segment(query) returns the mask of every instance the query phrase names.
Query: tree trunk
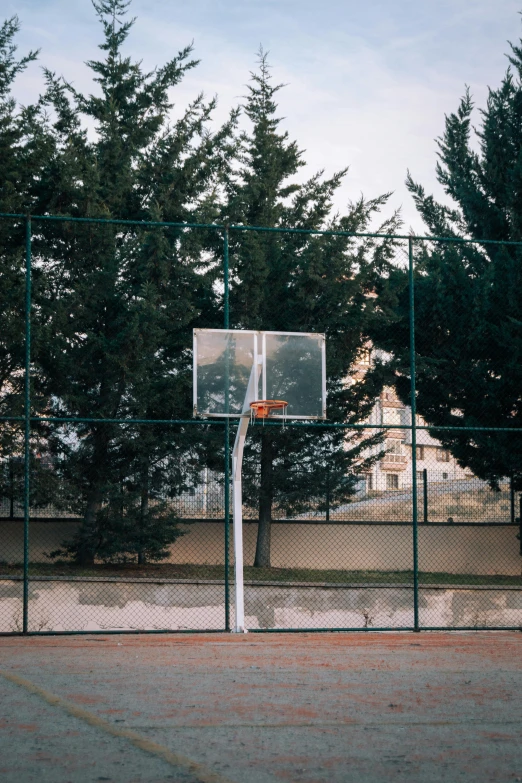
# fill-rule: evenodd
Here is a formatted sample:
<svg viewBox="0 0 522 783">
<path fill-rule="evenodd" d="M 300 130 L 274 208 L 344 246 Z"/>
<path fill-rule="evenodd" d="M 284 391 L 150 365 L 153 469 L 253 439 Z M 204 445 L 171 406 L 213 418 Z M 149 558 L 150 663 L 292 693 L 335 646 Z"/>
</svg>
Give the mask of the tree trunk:
<svg viewBox="0 0 522 783">
<path fill-rule="evenodd" d="M 99 488 L 94 486 L 88 494 L 85 513 L 80 535 L 80 543 L 77 556 L 79 565 L 85 567 L 94 565 L 95 551 L 96 523 L 97 513 L 101 510 L 102 504 L 102 494 Z"/>
<path fill-rule="evenodd" d="M 270 555 L 271 545 L 271 530 L 273 495 L 273 483 L 272 478 L 273 464 L 273 443 L 271 434 L 268 432 L 263 432 L 261 438 L 261 480 L 259 504 L 259 523 L 254 567 L 267 568 L 271 567 Z"/>
<path fill-rule="evenodd" d="M 79 566 L 93 566 L 96 552 L 97 528 L 97 514 L 102 509 L 103 493 L 103 486 L 106 479 L 105 470 L 108 460 L 108 440 L 107 431 L 102 429 L 95 429 L 93 433 L 94 444 L 91 481 L 87 497 L 86 508 L 83 523 L 80 532 L 80 542 L 77 555 Z"/>
</svg>

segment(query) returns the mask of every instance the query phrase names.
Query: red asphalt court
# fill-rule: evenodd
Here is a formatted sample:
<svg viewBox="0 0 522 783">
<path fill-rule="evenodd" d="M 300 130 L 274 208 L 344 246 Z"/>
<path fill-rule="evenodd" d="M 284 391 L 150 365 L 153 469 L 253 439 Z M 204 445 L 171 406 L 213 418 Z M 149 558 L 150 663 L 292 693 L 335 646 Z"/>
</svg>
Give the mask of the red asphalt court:
<svg viewBox="0 0 522 783">
<path fill-rule="evenodd" d="M 169 781 L 215 783 L 323 782 L 376 783 L 404 780 L 431 782 L 522 781 L 522 633 L 511 632 L 472 632 L 464 633 L 367 633 L 208 635 L 103 635 L 0 638 L 0 779 L 2 783 L 115 781 L 124 783 Z"/>
</svg>

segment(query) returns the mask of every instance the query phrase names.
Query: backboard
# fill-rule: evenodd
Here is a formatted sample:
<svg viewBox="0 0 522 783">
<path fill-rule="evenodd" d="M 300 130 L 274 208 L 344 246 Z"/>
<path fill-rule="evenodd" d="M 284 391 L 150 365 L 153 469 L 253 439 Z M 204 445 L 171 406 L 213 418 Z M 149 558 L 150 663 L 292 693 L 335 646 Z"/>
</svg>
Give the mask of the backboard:
<svg viewBox="0 0 522 783">
<path fill-rule="evenodd" d="M 273 415 L 270 418 L 305 419 L 324 419 L 326 415 L 325 339 L 323 334 L 214 329 L 195 329 L 193 345 L 194 416 L 235 418 L 245 415 L 249 409 L 249 403 L 255 400 L 278 399 L 288 401 L 285 414 Z"/>
</svg>

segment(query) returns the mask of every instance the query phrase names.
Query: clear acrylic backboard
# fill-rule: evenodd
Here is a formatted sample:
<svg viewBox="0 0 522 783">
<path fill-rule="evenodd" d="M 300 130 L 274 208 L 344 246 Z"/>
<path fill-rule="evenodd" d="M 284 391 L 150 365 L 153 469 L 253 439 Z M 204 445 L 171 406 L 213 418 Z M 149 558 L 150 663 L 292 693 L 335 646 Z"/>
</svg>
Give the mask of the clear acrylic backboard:
<svg viewBox="0 0 522 783">
<path fill-rule="evenodd" d="M 254 391 L 250 393 L 254 400 L 279 399 L 288 403 L 285 413 L 270 418 L 313 419 L 324 419 L 326 415 L 325 335 L 313 333 L 291 333 L 241 330 L 195 329 L 193 346 L 194 354 L 194 415 L 210 417 L 239 417 L 245 414 L 245 400 L 251 379 Z"/>
</svg>

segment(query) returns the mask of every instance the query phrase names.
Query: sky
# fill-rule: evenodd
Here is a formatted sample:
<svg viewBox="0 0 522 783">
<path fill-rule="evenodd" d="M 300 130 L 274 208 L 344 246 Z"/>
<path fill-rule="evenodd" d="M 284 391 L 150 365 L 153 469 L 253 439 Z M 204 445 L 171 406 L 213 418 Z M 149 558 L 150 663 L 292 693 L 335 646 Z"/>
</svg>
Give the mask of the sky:
<svg viewBox="0 0 522 783">
<path fill-rule="evenodd" d="M 343 214 L 350 200 L 393 192 L 383 217 L 400 207 L 406 231 L 425 232 L 404 183 L 407 171 L 429 191 L 444 199 L 435 177 L 436 139 L 444 131 L 444 115 L 456 110 L 465 85 L 469 85 L 476 104 L 475 124 L 479 124 L 479 108 L 485 105 L 488 87 L 497 88 L 507 67 L 508 40 L 517 43 L 522 35 L 521 0 L 338 0 L 132 0 L 130 11 L 137 19 L 126 45 L 126 52 L 149 68 L 162 65 L 191 41 L 200 64 L 173 93 L 178 112 L 202 90 L 208 97 L 217 95 L 216 128 L 242 99 L 260 45 L 268 51 L 274 80 L 287 86 L 278 93 L 282 126 L 298 143 L 308 164 L 299 176 L 306 178 L 321 169 L 328 175 L 347 166 L 350 170 L 336 200 L 336 208 Z M 96 91 L 86 61 L 100 57 L 101 27 L 88 0 L 2 0 L 2 17 L 18 14 L 23 28 L 18 38 L 19 53 L 41 48 L 39 60 L 17 79 L 16 97 L 22 104 L 34 100 L 42 89 L 42 65 L 65 76 L 84 92 Z"/>
</svg>

